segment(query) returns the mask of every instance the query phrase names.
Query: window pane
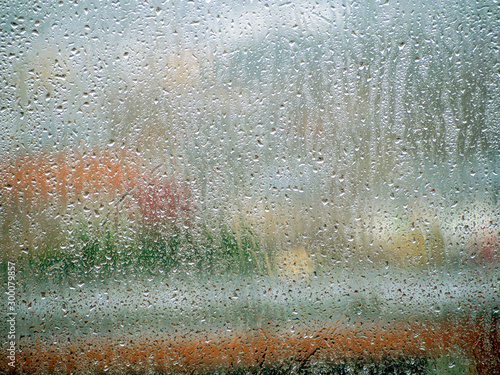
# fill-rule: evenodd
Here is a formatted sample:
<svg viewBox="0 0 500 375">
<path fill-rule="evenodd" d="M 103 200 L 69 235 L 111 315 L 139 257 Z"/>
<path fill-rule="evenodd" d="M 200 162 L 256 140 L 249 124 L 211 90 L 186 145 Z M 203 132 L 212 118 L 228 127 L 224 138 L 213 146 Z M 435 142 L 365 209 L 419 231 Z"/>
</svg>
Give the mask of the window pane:
<svg viewBox="0 0 500 375">
<path fill-rule="evenodd" d="M 500 374 L 499 300 L 500 134 L 500 8 L 491 1 L 294 0 L 290 1 L 107 1 L 5 1 L 0 8 L 0 235 L 3 311 L 1 368 L 6 373 L 167 373 Z"/>
</svg>

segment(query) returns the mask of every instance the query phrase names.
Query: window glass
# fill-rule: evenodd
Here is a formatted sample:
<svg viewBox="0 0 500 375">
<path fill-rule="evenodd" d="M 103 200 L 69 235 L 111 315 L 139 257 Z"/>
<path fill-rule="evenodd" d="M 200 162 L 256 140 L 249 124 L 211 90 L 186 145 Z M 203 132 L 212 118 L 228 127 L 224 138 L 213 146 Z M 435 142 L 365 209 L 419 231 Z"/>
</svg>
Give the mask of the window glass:
<svg viewBox="0 0 500 375">
<path fill-rule="evenodd" d="M 182 374 L 186 373 L 403 374 L 500 374 L 499 298 L 500 236 L 500 7 L 492 1 L 424 0 L 158 1 L 5 1 L 0 6 L 0 245 L 2 285 L 1 373 Z"/>
</svg>

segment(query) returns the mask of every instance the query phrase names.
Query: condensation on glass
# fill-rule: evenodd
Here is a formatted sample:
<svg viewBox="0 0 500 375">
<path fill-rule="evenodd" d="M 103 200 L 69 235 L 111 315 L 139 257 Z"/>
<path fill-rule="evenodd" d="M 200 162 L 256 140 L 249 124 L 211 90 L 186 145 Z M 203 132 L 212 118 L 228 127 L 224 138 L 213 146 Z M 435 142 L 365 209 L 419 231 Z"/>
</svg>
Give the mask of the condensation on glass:
<svg viewBox="0 0 500 375">
<path fill-rule="evenodd" d="M 69 373 L 174 373 L 489 374 L 500 373 L 500 245 L 500 51 L 500 7 L 492 1 L 293 0 L 289 1 L 58 1 L 4 1 L 0 7 L 0 232 L 2 289 L 0 373 L 34 374 Z"/>
</svg>

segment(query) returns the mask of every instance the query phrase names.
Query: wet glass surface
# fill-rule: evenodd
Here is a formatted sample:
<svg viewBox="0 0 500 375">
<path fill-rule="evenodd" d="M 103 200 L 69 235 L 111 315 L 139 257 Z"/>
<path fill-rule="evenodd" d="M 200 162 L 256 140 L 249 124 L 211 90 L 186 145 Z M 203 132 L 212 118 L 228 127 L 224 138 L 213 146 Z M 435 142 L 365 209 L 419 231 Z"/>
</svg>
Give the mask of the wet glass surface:
<svg viewBox="0 0 500 375">
<path fill-rule="evenodd" d="M 163 1 L 101 3 L 90 1 L 5 1 L 0 7 L 0 231 L 2 302 L 0 370 L 4 373 L 52 374 L 63 373 L 164 374 L 168 373 L 491 374 L 500 373 L 499 307 L 500 303 L 499 191 L 500 141 L 500 7 L 489 1 Z"/>
</svg>

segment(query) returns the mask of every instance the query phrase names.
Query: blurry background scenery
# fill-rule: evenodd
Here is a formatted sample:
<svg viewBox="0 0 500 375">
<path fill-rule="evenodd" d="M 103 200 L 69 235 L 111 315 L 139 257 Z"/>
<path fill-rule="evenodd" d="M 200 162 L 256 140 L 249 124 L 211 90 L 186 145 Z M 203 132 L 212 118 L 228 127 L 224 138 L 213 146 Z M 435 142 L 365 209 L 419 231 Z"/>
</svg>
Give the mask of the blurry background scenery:
<svg viewBox="0 0 500 375">
<path fill-rule="evenodd" d="M 426 268 L 440 266 L 495 268 L 499 263 L 500 69 L 500 8 L 491 1 L 244 1 L 158 1 L 101 3 L 96 1 L 2 1 L 0 13 L 0 240 L 2 257 L 30 264 L 35 275 L 82 275 L 104 277 L 136 268 L 145 273 L 226 274 L 257 273 L 270 276 L 305 277 L 343 267 Z"/>
<path fill-rule="evenodd" d="M 488 0 L 293 0 L 289 1 L 177 0 L 111 1 L 77 0 L 20 1 L 0 0 L 0 263 L 4 312 L 9 297 L 16 301 L 16 325 L 1 324 L 0 374 L 7 358 L 7 329 L 16 328 L 18 373 L 232 373 L 308 373 L 419 373 L 487 374 L 500 372 L 498 295 L 500 256 L 500 5 Z M 15 296 L 7 296 L 7 261 L 15 262 Z"/>
</svg>

